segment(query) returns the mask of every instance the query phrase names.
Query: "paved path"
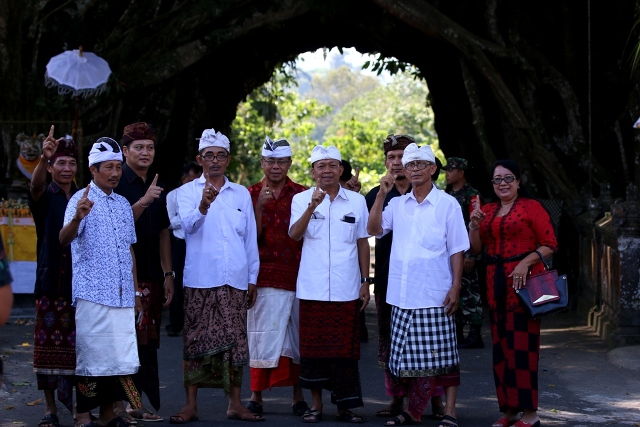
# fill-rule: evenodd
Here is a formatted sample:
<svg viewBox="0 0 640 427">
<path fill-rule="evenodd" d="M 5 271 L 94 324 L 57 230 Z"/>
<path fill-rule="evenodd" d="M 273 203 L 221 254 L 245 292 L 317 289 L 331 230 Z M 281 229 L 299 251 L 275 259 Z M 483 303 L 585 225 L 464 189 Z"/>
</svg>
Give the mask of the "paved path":
<svg viewBox="0 0 640 427">
<path fill-rule="evenodd" d="M 540 366 L 540 415 L 543 426 L 575 426 L 640 425 L 640 347 L 629 347 L 608 351 L 604 343 L 574 313 L 562 313 L 543 321 L 542 347 Z M 0 352 L 5 364 L 4 386 L 0 392 L 0 427 L 37 426 L 43 412 L 42 393 L 37 391 L 35 375 L 32 371 L 32 329 L 33 309 L 14 309 L 14 315 L 8 324 L 0 329 Z M 458 419 L 460 427 L 489 427 L 499 416 L 491 370 L 491 349 L 487 347 L 482 350 L 461 350 L 462 382 L 458 397 Z M 375 308 L 371 304 L 367 309 L 367 319 L 370 341 L 362 344 L 362 358 L 360 364 L 365 406 L 354 411 L 365 417 L 366 425 L 383 425 L 385 420 L 374 416 L 375 412 L 389 400 L 384 394 L 383 375 L 376 362 Z M 160 360 L 162 408 L 159 413 L 165 417 L 165 423 L 144 423 L 148 426 L 167 425 L 169 416 L 179 411 L 184 401 L 181 372 L 182 339 L 163 335 L 159 354 Z M 202 389 L 199 394 L 199 421 L 189 424 L 195 427 L 204 426 L 230 426 L 247 424 L 241 421 L 226 420 L 226 400 L 222 391 L 214 389 Z M 299 419 L 290 413 L 290 389 L 277 389 L 264 392 L 266 421 L 258 425 L 265 426 L 302 425 Z M 325 392 L 324 424 L 335 426 L 347 425 L 334 419 L 335 408 L 329 402 L 329 395 Z M 73 426 L 72 420 L 65 407 L 59 406 L 59 413 L 62 426 Z M 246 368 L 242 395 L 247 401 L 251 393 L 248 386 L 249 375 Z M 421 425 L 437 427 L 438 423 L 427 416 L 430 412 L 429 406 Z M 484 327 L 483 332 L 485 343 L 490 341 L 488 328 Z M 309 400 L 309 391 L 304 394 Z"/>
</svg>

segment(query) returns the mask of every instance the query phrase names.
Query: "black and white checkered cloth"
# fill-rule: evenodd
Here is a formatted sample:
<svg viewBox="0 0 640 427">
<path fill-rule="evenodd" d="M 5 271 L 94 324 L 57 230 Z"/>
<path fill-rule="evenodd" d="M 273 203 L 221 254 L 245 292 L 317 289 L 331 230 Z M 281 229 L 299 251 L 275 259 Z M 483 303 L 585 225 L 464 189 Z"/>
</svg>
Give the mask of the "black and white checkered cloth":
<svg viewBox="0 0 640 427">
<path fill-rule="evenodd" d="M 394 306 L 392 310 L 391 341 L 391 349 L 389 361 L 389 367 L 392 374 L 397 377 L 421 377 L 442 375 L 459 369 L 459 358 L 457 348 L 455 322 L 454 316 L 446 316 L 444 307 L 438 307 L 418 309 L 404 309 Z"/>
</svg>

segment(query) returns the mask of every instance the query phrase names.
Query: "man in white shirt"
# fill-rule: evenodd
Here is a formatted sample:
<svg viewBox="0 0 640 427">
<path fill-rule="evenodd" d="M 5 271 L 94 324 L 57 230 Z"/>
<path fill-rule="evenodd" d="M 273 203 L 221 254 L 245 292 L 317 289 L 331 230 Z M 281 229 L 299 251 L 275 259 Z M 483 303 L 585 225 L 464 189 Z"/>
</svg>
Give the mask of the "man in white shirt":
<svg viewBox="0 0 640 427">
<path fill-rule="evenodd" d="M 168 336 L 178 336 L 182 330 L 184 321 L 183 296 L 183 274 L 186 251 L 185 233 L 182 229 L 177 202 L 178 187 L 170 191 L 166 196 L 167 208 L 170 224 L 169 228 L 172 232 L 171 249 L 172 266 L 175 272 L 174 285 L 174 293 L 169 312 L 170 322 L 166 327 Z M 181 179 L 181 186 L 201 176 L 202 172 L 202 168 L 196 161 L 191 161 L 184 167 Z"/>
<path fill-rule="evenodd" d="M 203 176 L 180 187 L 177 197 L 182 226 L 186 239 L 186 253 L 183 288 L 185 302 L 183 368 L 186 402 L 179 413 L 171 417 L 170 422 L 180 424 L 197 419 L 197 390 L 202 387 L 224 388 L 229 397 L 227 418 L 249 421 L 263 420 L 262 416 L 253 414 L 241 404 L 242 367 L 249 362 L 247 335 L 247 309 L 255 304 L 259 259 L 255 219 L 251 197 L 246 187 L 230 182 L 224 174 L 230 162 L 230 141 L 226 136 L 212 129 L 206 129 L 200 139 L 197 160 L 203 168 Z"/>
<path fill-rule="evenodd" d="M 446 396 L 445 415 L 439 426 L 457 427 L 455 408 L 457 389 L 460 382 L 459 359 L 456 344 L 455 319 L 453 315 L 458 307 L 463 263 L 463 252 L 470 247 L 460 206 L 456 199 L 435 187 L 430 177 L 436 171 L 435 156 L 429 146 L 418 147 L 414 142 L 406 147 L 402 158 L 405 174 L 413 187 L 410 193 L 391 199 L 383 213 L 383 206 L 387 193 L 394 187 L 396 175 L 388 172 L 381 180 L 380 188 L 370 213 L 367 229 L 370 234 L 380 238 L 393 230 L 386 303 L 392 305 L 391 348 L 389 359 L 389 370 L 399 384 L 404 385 L 409 402 L 407 410 L 388 422 L 387 425 L 402 425 L 420 421 L 422 413 L 426 407 L 436 386 L 444 386 Z"/>
<path fill-rule="evenodd" d="M 339 179 L 343 171 L 340 153 L 336 147 L 315 146 L 311 155 L 312 173 L 317 186 L 293 196 L 289 234 L 295 241 L 304 238 L 299 272 L 297 282 L 297 296 L 300 300 L 300 387 L 311 389 L 312 407 L 303 415 L 302 422 L 316 423 L 322 418 L 322 388 L 332 392 L 332 402 L 337 405 L 339 421 L 362 423 L 364 418 L 351 412 L 351 408 L 363 406 L 358 365 L 360 354 L 359 329 L 359 310 L 364 310 L 370 299 L 369 290 L 370 281 L 368 277 L 370 251 L 366 229 L 368 210 L 363 196 L 340 186 Z"/>
</svg>

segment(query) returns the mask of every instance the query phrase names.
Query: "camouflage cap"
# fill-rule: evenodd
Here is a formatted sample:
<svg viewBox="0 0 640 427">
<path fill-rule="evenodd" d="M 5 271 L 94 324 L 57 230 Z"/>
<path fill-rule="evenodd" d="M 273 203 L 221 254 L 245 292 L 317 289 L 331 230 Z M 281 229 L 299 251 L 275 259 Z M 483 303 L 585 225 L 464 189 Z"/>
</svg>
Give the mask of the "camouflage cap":
<svg viewBox="0 0 640 427">
<path fill-rule="evenodd" d="M 468 162 L 466 159 L 458 157 L 450 157 L 452 158 L 447 158 L 447 164 L 441 169 L 448 170 L 454 169 L 467 170 L 468 168 Z"/>
</svg>

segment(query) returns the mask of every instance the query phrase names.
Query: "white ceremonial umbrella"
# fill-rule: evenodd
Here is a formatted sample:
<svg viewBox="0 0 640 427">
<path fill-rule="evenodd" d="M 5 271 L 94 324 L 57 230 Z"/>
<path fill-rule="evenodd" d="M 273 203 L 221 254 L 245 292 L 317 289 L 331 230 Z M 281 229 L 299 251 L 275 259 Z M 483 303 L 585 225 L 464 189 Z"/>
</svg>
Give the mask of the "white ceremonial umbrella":
<svg viewBox="0 0 640 427">
<path fill-rule="evenodd" d="M 97 95 L 104 91 L 106 84 L 111 73 L 111 69 L 106 61 L 100 57 L 90 52 L 83 52 L 82 46 L 77 50 L 72 50 L 66 51 L 61 54 L 52 57 L 46 67 L 45 82 L 46 87 L 58 87 L 58 94 L 67 94 L 71 93 L 73 97 L 81 97 L 85 98 L 89 96 Z"/>
</svg>

